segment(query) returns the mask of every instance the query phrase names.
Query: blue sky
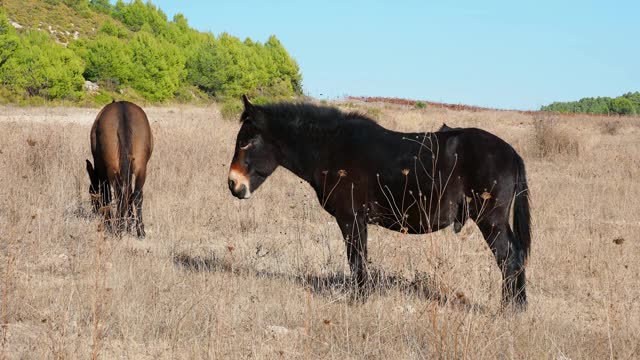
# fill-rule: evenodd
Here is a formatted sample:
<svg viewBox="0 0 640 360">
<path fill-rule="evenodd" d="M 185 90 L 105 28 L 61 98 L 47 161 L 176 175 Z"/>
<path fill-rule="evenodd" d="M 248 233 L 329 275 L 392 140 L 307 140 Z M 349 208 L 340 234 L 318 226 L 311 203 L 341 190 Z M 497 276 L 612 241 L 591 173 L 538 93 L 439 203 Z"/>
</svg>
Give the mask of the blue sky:
<svg viewBox="0 0 640 360">
<path fill-rule="evenodd" d="M 471 1 L 324 1 L 308 2 L 288 0 L 258 1 L 152 0 L 171 18 L 177 12 L 184 13 L 192 27 L 217 34 L 227 32 L 238 37 L 264 42 L 274 33 L 300 65 L 305 93 L 319 98 L 332 98 L 350 95 L 398 97 L 503 108 L 534 109 L 551 102 L 573 100 L 589 96 L 617 96 L 629 91 L 640 91 L 640 1 L 572 1 Z"/>
</svg>

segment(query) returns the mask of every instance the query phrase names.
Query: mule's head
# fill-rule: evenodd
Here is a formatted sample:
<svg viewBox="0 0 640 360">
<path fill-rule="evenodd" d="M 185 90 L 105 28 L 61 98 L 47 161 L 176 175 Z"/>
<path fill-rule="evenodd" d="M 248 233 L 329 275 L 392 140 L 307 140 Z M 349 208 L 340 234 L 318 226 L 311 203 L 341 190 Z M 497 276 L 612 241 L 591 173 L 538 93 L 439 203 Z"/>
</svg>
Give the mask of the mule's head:
<svg viewBox="0 0 640 360">
<path fill-rule="evenodd" d="M 87 158 L 86 163 L 86 169 L 90 179 L 89 191 L 91 202 L 95 212 L 97 213 L 101 206 L 101 195 L 99 190 L 100 184 L 99 178 L 91 163 Z"/>
<path fill-rule="evenodd" d="M 267 115 L 260 106 L 253 105 L 246 96 L 243 96 L 244 110 L 241 116 L 242 125 L 237 136 L 234 155 L 230 168 L 228 180 L 229 189 L 234 196 L 240 199 L 248 199 L 251 195 L 279 165 L 279 151 L 273 140 L 267 131 Z"/>
</svg>

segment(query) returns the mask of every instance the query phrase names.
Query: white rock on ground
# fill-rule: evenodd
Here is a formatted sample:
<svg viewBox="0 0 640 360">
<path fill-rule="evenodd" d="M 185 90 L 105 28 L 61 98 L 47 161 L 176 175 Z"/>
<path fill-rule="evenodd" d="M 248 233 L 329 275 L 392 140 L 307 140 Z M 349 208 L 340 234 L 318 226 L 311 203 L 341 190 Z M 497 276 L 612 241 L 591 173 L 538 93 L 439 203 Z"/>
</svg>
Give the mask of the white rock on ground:
<svg viewBox="0 0 640 360">
<path fill-rule="evenodd" d="M 85 91 L 92 92 L 97 92 L 99 89 L 99 85 L 95 83 L 88 80 L 87 79 L 84 83 L 83 88 Z"/>
</svg>

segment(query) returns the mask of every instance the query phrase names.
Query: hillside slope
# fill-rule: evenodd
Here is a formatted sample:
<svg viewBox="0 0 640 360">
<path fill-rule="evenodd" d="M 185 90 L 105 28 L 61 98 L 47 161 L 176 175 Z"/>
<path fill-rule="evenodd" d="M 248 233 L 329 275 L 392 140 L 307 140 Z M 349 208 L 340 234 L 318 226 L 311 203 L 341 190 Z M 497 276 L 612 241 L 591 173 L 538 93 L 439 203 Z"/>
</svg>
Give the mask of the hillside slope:
<svg viewBox="0 0 640 360">
<path fill-rule="evenodd" d="M 44 100 L 60 100 L 76 102 L 103 103 L 114 97 L 151 102 L 182 101 L 187 102 L 205 98 L 225 99 L 234 98 L 246 93 L 254 97 L 281 98 L 303 93 L 299 66 L 275 36 L 262 43 L 247 39 L 243 41 L 229 34 L 215 35 L 198 31 L 190 27 L 186 18 L 179 13 L 170 21 L 164 12 L 150 2 L 135 0 L 128 3 L 119 0 L 114 6 L 107 0 L 4 0 L 0 12 L 0 86 L 0 102 L 37 102 Z M 98 90 L 93 85 L 87 90 L 85 81 L 97 82 Z"/>
<path fill-rule="evenodd" d="M 104 22 L 113 19 L 108 15 L 91 9 L 88 2 L 85 3 L 86 7 L 75 7 L 66 4 L 73 2 L 57 1 L 25 0 L 4 0 L 2 5 L 14 26 L 31 29 L 39 29 L 50 33 L 54 39 L 61 43 L 67 43 L 75 38 L 86 37 L 92 37 L 96 35 L 97 31 Z"/>
</svg>

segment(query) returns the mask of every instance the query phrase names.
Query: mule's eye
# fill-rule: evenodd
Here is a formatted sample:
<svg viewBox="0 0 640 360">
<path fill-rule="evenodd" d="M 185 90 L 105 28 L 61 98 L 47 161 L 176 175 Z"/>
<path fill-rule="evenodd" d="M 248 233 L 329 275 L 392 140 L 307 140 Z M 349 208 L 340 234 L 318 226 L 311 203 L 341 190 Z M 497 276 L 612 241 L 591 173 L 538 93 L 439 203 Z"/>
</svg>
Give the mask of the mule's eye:
<svg viewBox="0 0 640 360">
<path fill-rule="evenodd" d="M 250 142 L 245 145 L 240 147 L 241 150 L 246 150 L 250 148 L 253 144 L 254 143 Z"/>
</svg>

